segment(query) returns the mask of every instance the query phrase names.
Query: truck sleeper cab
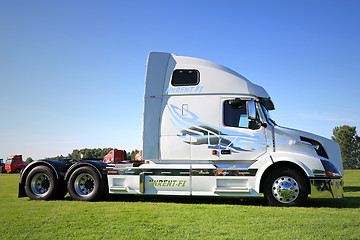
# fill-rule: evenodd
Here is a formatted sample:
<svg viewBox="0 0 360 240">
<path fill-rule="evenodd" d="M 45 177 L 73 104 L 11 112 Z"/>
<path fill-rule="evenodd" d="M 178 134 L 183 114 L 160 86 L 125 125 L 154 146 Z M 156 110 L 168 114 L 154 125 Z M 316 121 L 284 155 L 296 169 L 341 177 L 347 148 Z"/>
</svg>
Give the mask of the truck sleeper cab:
<svg viewBox="0 0 360 240">
<path fill-rule="evenodd" d="M 343 171 L 341 155 L 337 143 L 314 134 L 278 126 L 268 113 L 276 108 L 268 94 L 262 87 L 254 84 L 239 74 L 223 66 L 204 60 L 176 55 L 168 53 L 151 52 L 148 59 L 145 86 L 143 130 L 143 157 L 145 163 L 137 167 L 129 165 L 110 165 L 99 167 L 101 173 L 85 171 L 95 167 L 91 165 L 83 166 L 83 175 L 72 177 L 78 167 L 70 166 L 74 171 L 69 175 L 65 170 L 65 182 L 72 179 L 71 183 L 67 182 L 68 189 L 72 197 L 79 200 L 93 200 L 85 198 L 103 186 L 107 186 L 109 193 L 118 194 L 173 195 L 236 197 L 259 196 L 262 192 L 270 205 L 281 206 L 297 206 L 303 204 L 309 194 L 314 197 L 328 197 L 341 198 L 343 194 Z M 59 181 L 64 181 L 60 176 Z"/>
</svg>

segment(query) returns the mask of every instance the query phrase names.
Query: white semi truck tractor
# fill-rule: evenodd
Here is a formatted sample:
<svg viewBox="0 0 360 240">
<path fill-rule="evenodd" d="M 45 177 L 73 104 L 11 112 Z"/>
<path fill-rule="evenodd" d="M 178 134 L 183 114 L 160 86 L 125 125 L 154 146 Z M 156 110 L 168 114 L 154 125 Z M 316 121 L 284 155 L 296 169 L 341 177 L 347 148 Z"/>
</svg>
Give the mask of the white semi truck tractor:
<svg viewBox="0 0 360 240">
<path fill-rule="evenodd" d="M 212 62 L 200 59 L 159 52 L 151 52 L 148 58 L 145 85 L 143 124 L 143 158 L 146 162 L 137 166 L 130 164 L 108 165 L 100 161 L 84 160 L 69 164 L 58 161 L 44 160 L 35 161 L 27 166 L 22 173 L 19 185 L 19 197 L 28 197 L 33 200 L 46 200 L 63 198 L 67 192 L 73 200 L 95 201 L 107 194 L 160 195 L 189 196 L 248 197 L 264 196 L 270 205 L 279 206 L 298 206 L 304 203 L 308 196 L 343 198 L 343 168 L 340 150 L 337 143 L 329 139 L 311 133 L 278 126 L 268 113 L 276 108 L 265 89 L 254 84 L 233 70 Z"/>
</svg>

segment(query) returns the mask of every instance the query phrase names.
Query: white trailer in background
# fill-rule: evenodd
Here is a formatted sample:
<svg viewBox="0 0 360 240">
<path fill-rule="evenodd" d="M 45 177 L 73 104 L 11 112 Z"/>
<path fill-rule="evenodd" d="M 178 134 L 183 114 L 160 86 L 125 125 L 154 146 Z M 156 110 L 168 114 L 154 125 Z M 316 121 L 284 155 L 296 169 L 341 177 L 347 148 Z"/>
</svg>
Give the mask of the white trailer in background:
<svg viewBox="0 0 360 240">
<path fill-rule="evenodd" d="M 81 161 L 74 164 L 66 164 L 54 161 L 36 161 L 25 169 L 20 181 L 19 197 L 27 196 L 33 199 L 51 199 L 61 197 L 68 191 L 73 199 L 82 200 L 97 200 L 107 191 L 113 194 L 170 195 L 236 197 L 259 196 L 262 192 L 270 205 L 283 206 L 300 206 L 307 198 L 310 193 L 312 197 L 328 197 L 341 198 L 343 194 L 343 171 L 341 155 L 338 144 L 331 140 L 309 133 L 278 126 L 268 113 L 275 108 L 267 92 L 261 87 L 252 83 L 241 75 L 223 66 L 204 60 L 174 55 L 169 53 L 151 52 L 148 59 L 145 87 L 143 130 L 143 158 L 146 162 L 140 166 L 124 165 L 108 165 L 95 161 Z"/>
</svg>

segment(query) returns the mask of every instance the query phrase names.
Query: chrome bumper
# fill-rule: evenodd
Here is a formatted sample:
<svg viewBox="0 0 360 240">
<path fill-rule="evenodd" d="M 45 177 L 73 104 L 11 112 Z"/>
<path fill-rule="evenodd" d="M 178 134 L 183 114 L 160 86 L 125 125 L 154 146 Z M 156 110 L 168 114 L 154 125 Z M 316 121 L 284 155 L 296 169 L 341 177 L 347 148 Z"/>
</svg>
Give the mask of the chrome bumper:
<svg viewBox="0 0 360 240">
<path fill-rule="evenodd" d="M 344 184 L 343 179 L 310 179 L 311 191 L 311 197 L 316 198 L 343 198 L 343 186 Z"/>
</svg>

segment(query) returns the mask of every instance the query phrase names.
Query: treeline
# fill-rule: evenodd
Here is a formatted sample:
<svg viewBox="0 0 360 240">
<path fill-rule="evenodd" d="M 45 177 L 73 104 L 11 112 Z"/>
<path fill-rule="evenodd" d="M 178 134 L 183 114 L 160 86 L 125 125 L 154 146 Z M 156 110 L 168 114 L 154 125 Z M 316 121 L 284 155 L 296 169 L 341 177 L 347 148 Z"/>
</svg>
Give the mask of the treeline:
<svg viewBox="0 0 360 240">
<path fill-rule="evenodd" d="M 336 127 L 333 129 L 333 133 L 332 140 L 336 141 L 339 144 L 341 152 L 343 163 L 344 170 L 345 169 L 360 169 L 360 138 L 358 134 L 357 133 L 356 128 L 355 126 L 351 127 L 347 125 L 341 125 L 343 126 Z"/>
<path fill-rule="evenodd" d="M 86 159 L 103 160 L 104 156 L 108 154 L 111 150 L 115 149 L 117 148 L 97 148 L 91 149 L 86 148 L 82 149 L 74 149 L 72 153 L 65 156 L 62 155 L 54 157 L 48 158 L 46 159 L 56 160 L 73 159 L 75 160 Z M 127 152 L 126 160 L 133 160 L 135 159 L 135 155 L 140 151 L 136 149 L 129 152 Z"/>
</svg>

